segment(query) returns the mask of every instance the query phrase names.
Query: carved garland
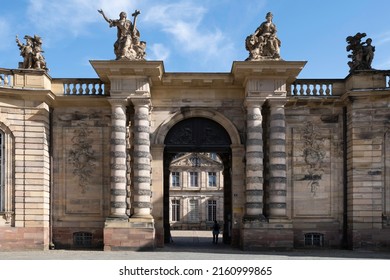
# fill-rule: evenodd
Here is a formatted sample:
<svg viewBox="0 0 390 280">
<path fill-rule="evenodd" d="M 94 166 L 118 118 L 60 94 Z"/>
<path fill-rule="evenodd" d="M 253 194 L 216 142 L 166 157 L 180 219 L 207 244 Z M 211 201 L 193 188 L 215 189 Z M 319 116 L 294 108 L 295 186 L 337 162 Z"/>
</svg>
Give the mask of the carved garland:
<svg viewBox="0 0 390 280">
<path fill-rule="evenodd" d="M 311 122 L 307 122 L 303 130 L 303 136 L 304 142 L 303 155 L 305 162 L 308 166 L 307 170 L 308 174 L 305 175 L 305 179 L 310 181 L 309 185 L 311 193 L 315 196 L 317 191 L 320 186 L 319 182 L 320 182 L 323 172 L 322 164 L 325 156 L 325 153 L 323 145 L 323 138 L 321 138 L 315 126 Z"/>
<path fill-rule="evenodd" d="M 96 158 L 95 156 L 95 152 L 92 148 L 92 144 L 93 140 L 90 139 L 89 136 L 92 132 L 86 127 L 80 127 L 74 130 L 75 136 L 72 138 L 73 148 L 69 153 L 68 161 L 73 165 L 73 174 L 79 177 L 79 186 L 81 190 L 81 193 L 85 193 L 88 188 L 88 182 L 94 170 Z"/>
</svg>

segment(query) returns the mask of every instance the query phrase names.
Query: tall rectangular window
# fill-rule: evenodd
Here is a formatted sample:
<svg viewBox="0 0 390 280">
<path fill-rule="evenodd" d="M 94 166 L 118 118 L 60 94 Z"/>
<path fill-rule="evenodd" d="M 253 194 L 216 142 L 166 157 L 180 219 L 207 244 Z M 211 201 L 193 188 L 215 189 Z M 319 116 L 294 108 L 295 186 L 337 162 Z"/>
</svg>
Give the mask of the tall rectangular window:
<svg viewBox="0 0 390 280">
<path fill-rule="evenodd" d="M 188 218 L 189 222 L 198 222 L 199 220 L 199 212 L 198 201 L 194 199 L 190 199 L 192 200 L 189 200 L 189 207 Z"/>
<path fill-rule="evenodd" d="M 198 172 L 190 172 L 190 186 L 193 187 L 198 187 Z"/>
<path fill-rule="evenodd" d="M 0 212 L 5 210 L 5 177 L 5 146 L 4 148 L 5 139 L 3 131 L 0 131 Z"/>
<path fill-rule="evenodd" d="M 211 187 L 217 187 L 217 176 L 216 172 L 208 172 L 208 186 Z"/>
<path fill-rule="evenodd" d="M 213 221 L 217 220 L 217 214 L 216 216 L 217 208 L 217 204 L 216 200 L 208 200 L 207 203 L 207 220 L 209 221 Z"/>
<path fill-rule="evenodd" d="M 180 187 L 180 172 L 172 172 L 171 175 L 171 186 L 174 187 Z"/>
<path fill-rule="evenodd" d="M 180 221 L 180 200 L 174 199 L 172 200 L 171 217 L 171 221 Z"/>
</svg>

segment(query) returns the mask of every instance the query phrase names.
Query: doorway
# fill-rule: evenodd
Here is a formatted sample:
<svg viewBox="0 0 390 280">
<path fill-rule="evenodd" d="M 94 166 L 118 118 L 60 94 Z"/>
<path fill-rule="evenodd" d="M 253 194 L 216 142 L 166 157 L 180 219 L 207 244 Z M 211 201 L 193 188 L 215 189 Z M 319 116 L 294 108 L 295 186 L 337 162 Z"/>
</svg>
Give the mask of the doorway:
<svg viewBox="0 0 390 280">
<path fill-rule="evenodd" d="M 180 214 L 183 213 L 183 208 L 180 208 L 180 200 L 171 197 L 172 183 L 172 175 L 170 169 L 171 164 L 174 160 L 186 155 L 198 157 L 202 160 L 207 161 L 207 157 L 212 157 L 216 156 L 217 162 L 221 163 L 221 179 L 223 182 L 222 193 L 223 191 L 222 200 L 217 204 L 212 198 L 205 203 L 199 205 L 203 214 L 198 216 L 199 223 L 197 225 L 201 224 L 202 229 L 211 231 L 212 222 L 211 219 L 217 217 L 211 213 L 219 207 L 223 207 L 222 219 L 220 223 L 222 231 L 222 239 L 225 244 L 230 244 L 231 240 L 232 212 L 232 189 L 231 170 L 232 164 L 231 141 L 230 137 L 224 127 L 215 121 L 208 118 L 198 117 L 192 117 L 180 121 L 173 126 L 168 132 L 164 141 L 165 146 L 163 158 L 164 171 L 163 180 L 164 188 L 163 203 L 164 243 L 170 243 L 170 230 L 174 223 L 172 223 L 172 216 L 176 216 L 175 211 L 177 211 L 177 215 L 174 219 L 180 219 Z M 192 178 L 184 185 L 176 184 L 183 189 L 190 187 Z M 202 193 L 199 196 L 207 199 L 207 193 Z M 186 211 L 192 206 L 186 203 Z M 191 191 L 195 193 L 193 188 Z M 200 190 L 204 188 L 199 187 Z"/>
</svg>

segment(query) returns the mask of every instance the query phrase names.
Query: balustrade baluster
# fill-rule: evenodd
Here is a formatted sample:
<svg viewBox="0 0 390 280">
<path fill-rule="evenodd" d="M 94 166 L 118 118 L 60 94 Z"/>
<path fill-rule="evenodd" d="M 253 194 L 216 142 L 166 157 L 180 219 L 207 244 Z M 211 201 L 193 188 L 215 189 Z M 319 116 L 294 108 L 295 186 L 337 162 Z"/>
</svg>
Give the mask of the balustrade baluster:
<svg viewBox="0 0 390 280">
<path fill-rule="evenodd" d="M 315 84 L 314 83 L 312 91 L 312 95 L 318 95 L 317 85 Z"/>
<path fill-rule="evenodd" d="M 320 96 L 323 96 L 324 94 L 324 87 L 325 85 L 324 84 L 320 84 L 319 93 Z"/>
<path fill-rule="evenodd" d="M 311 95 L 311 92 L 310 87 L 307 83 L 306 86 L 306 94 L 304 95 Z"/>
<path fill-rule="evenodd" d="M 296 96 L 298 92 L 297 88 L 297 84 L 294 84 L 293 87 L 293 95 Z"/>
<path fill-rule="evenodd" d="M 95 95 L 96 95 L 97 90 L 96 89 L 96 84 L 92 84 L 92 94 Z"/>
<path fill-rule="evenodd" d="M 305 92 L 304 93 L 303 85 L 301 84 L 299 84 L 300 88 L 299 92 L 301 97 L 302 96 L 303 96 Z"/>
<path fill-rule="evenodd" d="M 88 95 L 90 94 L 90 89 L 91 83 L 87 83 L 85 89 L 85 94 Z"/>
<path fill-rule="evenodd" d="M 4 86 L 8 86 L 6 87 L 10 86 L 9 82 L 8 75 L 4 75 L 4 79 L 3 77 L 4 81 Z"/>
<path fill-rule="evenodd" d="M 326 95 L 331 95 L 330 84 L 326 84 L 325 96 Z"/>
<path fill-rule="evenodd" d="M 76 84 L 78 85 L 78 94 L 81 95 L 83 94 L 84 89 L 83 88 L 83 84 L 81 83 Z"/>
<path fill-rule="evenodd" d="M 71 92 L 70 85 L 69 83 L 65 83 L 64 85 L 65 89 L 65 92 L 68 96 Z"/>
</svg>

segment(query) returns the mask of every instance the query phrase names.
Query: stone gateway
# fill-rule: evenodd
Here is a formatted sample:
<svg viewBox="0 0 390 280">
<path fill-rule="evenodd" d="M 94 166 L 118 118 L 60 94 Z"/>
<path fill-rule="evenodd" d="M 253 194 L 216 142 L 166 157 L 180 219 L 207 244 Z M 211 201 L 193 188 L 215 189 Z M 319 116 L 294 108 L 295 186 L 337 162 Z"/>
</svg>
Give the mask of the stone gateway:
<svg viewBox="0 0 390 280">
<path fill-rule="evenodd" d="M 194 227 L 211 229 L 214 219 L 218 219 L 225 243 L 248 250 L 308 248 L 312 247 L 390 250 L 390 100 L 389 71 L 371 69 L 373 50 L 370 39 L 363 43 L 353 43 L 355 37 L 349 37 L 352 51 L 351 73 L 344 79 L 297 79 L 306 61 L 283 61 L 279 55 L 280 39 L 263 30 L 275 31 L 270 12 L 263 27 L 251 35 L 253 45 L 249 45 L 250 60 L 233 62 L 230 73 L 166 73 L 163 61 L 146 61 L 133 38 L 115 42 L 115 60 L 94 60 L 90 62 L 98 77 L 94 79 L 66 79 L 50 77 L 45 67 L 34 67 L 26 57 L 22 69 L 0 69 L 0 250 L 64 248 L 100 248 L 106 250 L 154 249 L 168 243 L 170 227 Z M 135 31 L 135 17 L 132 24 L 124 16 L 119 20 L 105 19 L 113 26 L 121 20 Z M 364 56 L 359 57 L 358 50 L 365 50 Z"/>
</svg>

